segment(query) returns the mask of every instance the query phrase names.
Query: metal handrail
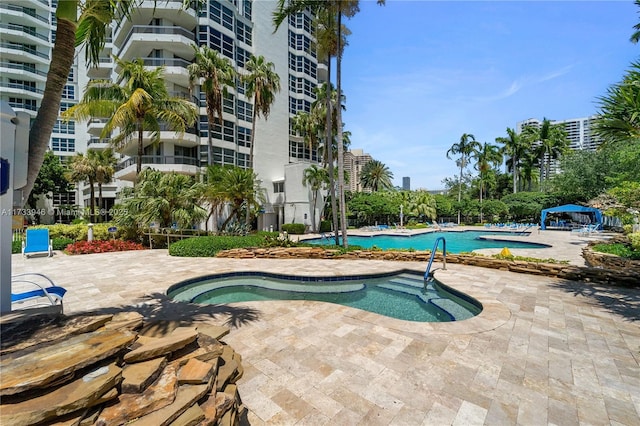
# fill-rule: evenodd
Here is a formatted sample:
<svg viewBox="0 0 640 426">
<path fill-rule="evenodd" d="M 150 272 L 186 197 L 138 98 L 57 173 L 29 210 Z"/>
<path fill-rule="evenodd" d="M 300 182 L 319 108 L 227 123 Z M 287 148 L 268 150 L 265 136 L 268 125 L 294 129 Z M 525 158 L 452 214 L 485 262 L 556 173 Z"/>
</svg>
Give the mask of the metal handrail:
<svg viewBox="0 0 640 426">
<path fill-rule="evenodd" d="M 440 241 L 442 241 L 443 249 L 443 270 L 446 270 L 446 241 L 444 237 L 438 237 L 435 241 L 427 267 L 424 274 L 425 288 L 428 282 L 433 281 L 434 277 L 433 276 L 433 271 L 431 271 L 432 264 L 435 257 L 436 251 Z"/>
</svg>

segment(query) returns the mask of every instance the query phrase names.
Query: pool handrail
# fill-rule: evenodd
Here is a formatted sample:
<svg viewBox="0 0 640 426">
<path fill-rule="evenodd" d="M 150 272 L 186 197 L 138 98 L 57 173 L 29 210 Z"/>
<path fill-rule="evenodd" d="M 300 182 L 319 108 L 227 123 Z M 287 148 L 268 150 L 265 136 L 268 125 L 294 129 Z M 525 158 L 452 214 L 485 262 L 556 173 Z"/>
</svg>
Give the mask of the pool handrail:
<svg viewBox="0 0 640 426">
<path fill-rule="evenodd" d="M 446 239 L 443 237 L 438 237 L 435 241 L 427 267 L 425 271 L 424 277 L 425 285 L 426 287 L 427 282 L 433 281 L 434 277 L 433 276 L 433 271 L 431 271 L 432 264 L 435 257 L 436 251 L 440 241 L 442 241 L 443 249 L 443 270 L 446 270 Z"/>
</svg>

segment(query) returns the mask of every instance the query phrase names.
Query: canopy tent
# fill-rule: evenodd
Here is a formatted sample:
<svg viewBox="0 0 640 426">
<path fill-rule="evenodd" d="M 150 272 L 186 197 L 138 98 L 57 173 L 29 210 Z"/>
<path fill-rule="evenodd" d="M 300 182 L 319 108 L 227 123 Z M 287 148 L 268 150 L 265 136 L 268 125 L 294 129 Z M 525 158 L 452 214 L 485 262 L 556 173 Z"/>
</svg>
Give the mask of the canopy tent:
<svg viewBox="0 0 640 426">
<path fill-rule="evenodd" d="M 545 222 L 547 218 L 547 215 L 552 214 L 564 213 L 569 214 L 579 214 L 584 215 L 589 217 L 592 223 L 598 223 L 600 230 L 602 227 L 602 213 L 599 209 L 577 205 L 571 204 L 564 205 L 541 210 L 541 229 L 546 229 L 546 225 Z"/>
</svg>

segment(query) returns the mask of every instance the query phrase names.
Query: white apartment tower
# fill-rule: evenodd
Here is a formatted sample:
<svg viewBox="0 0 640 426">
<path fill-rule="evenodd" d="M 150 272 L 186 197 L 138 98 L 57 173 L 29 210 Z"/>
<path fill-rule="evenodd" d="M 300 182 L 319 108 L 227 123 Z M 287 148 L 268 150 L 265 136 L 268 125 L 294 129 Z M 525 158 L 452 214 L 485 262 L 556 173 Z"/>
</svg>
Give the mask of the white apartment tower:
<svg viewBox="0 0 640 426">
<path fill-rule="evenodd" d="M 207 123 L 205 102 L 197 89 L 190 91 L 187 67 L 194 59 L 194 45 L 208 45 L 230 60 L 240 75 L 246 61 L 253 54 L 274 63 L 283 90 L 277 94 L 268 120 L 257 119 L 254 154 L 254 169 L 267 193 L 267 201 L 258 223 L 259 229 L 272 227 L 276 230 L 283 223 L 310 223 L 309 202 L 312 198 L 309 189 L 301 185 L 303 170 L 317 160 L 317 154 L 290 132 L 290 119 L 299 111 L 309 111 L 315 98 L 314 88 L 325 76 L 326 68 L 317 65 L 312 15 L 305 12 L 292 17 L 275 32 L 271 17 L 278 3 L 274 0 L 207 0 L 199 5 L 195 2 L 185 9 L 183 0 L 147 0 L 137 7 L 130 17 L 112 25 L 112 35 L 107 41 L 98 64 L 88 69 L 83 54 L 79 51 L 62 100 L 62 110 L 78 101 L 90 79 L 116 79 L 120 70 L 113 61 L 112 54 L 125 61 L 140 58 L 150 67 L 165 66 L 165 80 L 170 94 L 192 100 L 200 109 L 200 123 L 183 134 L 162 130 L 159 143 L 153 144 L 149 134 L 144 137 L 143 167 L 195 175 L 207 162 Z M 34 116 L 42 97 L 55 28 L 55 4 L 45 0 L 15 0 L 0 3 L 0 20 L 2 27 L 0 53 L 2 95 L 16 110 L 25 109 Z M 224 102 L 222 127 L 216 121 L 213 132 L 213 163 L 248 167 L 253 108 L 252 99 L 246 98 L 244 86 L 238 81 Z M 110 145 L 110 137 L 100 138 L 106 120 L 93 119 L 86 123 L 57 123 L 50 143 L 54 152 L 62 157 L 92 149 L 103 149 Z M 115 148 L 120 157 L 113 185 L 103 188 L 107 208 L 114 202 L 118 188 L 133 184 L 137 150 L 136 140 L 129 140 Z M 77 194 L 57 194 L 57 204 L 88 204 L 89 190 L 81 186 Z"/>
<path fill-rule="evenodd" d="M 595 151 L 602 141 L 591 130 L 597 116 L 593 116 L 561 120 L 551 120 L 552 124 L 562 125 L 570 142 L 569 147 L 573 150 L 580 150 Z M 524 127 L 531 126 L 540 127 L 543 121 L 532 118 L 516 123 L 516 133 L 521 133 Z M 558 161 L 552 159 L 550 166 L 550 174 L 554 174 L 559 172 L 559 166 Z"/>
</svg>

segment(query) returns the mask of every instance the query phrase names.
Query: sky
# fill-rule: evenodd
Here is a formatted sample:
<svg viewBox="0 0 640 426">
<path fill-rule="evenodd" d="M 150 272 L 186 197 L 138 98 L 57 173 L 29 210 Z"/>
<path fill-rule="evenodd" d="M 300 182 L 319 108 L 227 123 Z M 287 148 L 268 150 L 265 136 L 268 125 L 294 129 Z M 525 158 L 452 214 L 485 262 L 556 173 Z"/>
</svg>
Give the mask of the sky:
<svg viewBox="0 0 640 426">
<path fill-rule="evenodd" d="M 393 174 L 393 185 L 402 186 L 402 176 L 411 177 L 411 189 L 444 189 L 443 178 L 454 178 L 459 172 L 454 159 L 448 160 L 445 153 L 464 133 L 473 134 L 478 142 L 495 143 L 495 137 L 506 136 L 507 127 L 515 128 L 517 122 L 530 118 L 559 120 L 589 116 L 598 113 L 597 98 L 605 94 L 608 87 L 619 81 L 632 62 L 638 59 L 640 48 L 629 41 L 633 28 L 640 20 L 640 9 L 631 1 L 465 1 L 387 0 L 385 6 L 378 6 L 374 0 L 360 0 L 360 13 L 345 23 L 352 32 L 343 57 L 342 86 L 347 108 L 343 115 L 346 130 L 351 131 L 351 149 L 361 149 L 386 165 Z"/>
</svg>

